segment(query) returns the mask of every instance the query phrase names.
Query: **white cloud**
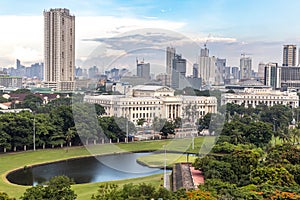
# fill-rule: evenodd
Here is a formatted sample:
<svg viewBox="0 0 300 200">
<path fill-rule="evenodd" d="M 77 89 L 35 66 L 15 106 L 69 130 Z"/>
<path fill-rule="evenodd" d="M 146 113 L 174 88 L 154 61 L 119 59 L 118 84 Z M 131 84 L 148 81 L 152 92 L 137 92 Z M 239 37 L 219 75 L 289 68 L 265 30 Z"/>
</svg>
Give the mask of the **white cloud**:
<svg viewBox="0 0 300 200">
<path fill-rule="evenodd" d="M 41 61 L 43 56 L 41 52 L 36 50 L 36 49 L 27 48 L 23 47 L 17 47 L 14 49 L 13 56 L 13 57 L 17 58 L 23 62 L 30 64 L 30 63 L 35 61 L 36 60 Z"/>
<path fill-rule="evenodd" d="M 42 60 L 43 50 L 43 16 L 0 16 L 0 25 L 1 29 L 0 36 L 0 67 L 14 65 L 15 59 L 19 58 L 21 61 L 32 62 L 37 62 Z M 110 16 L 102 16 L 84 17 L 76 16 L 76 58 L 81 59 L 88 56 L 99 44 L 99 43 L 87 41 L 83 41 L 83 39 L 87 39 L 101 37 L 111 37 L 116 35 L 116 34 L 143 28 L 160 28 L 176 31 L 183 27 L 186 23 L 180 22 L 166 21 L 168 20 L 126 18 L 122 17 L 122 18 Z"/>
</svg>

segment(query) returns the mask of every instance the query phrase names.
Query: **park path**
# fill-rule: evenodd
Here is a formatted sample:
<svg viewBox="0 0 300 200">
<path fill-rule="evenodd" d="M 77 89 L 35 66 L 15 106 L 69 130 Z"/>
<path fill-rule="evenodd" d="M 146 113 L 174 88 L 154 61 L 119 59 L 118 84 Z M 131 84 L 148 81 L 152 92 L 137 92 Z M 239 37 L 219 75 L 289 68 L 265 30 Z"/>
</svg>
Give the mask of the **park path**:
<svg viewBox="0 0 300 200">
<path fill-rule="evenodd" d="M 201 171 L 200 170 L 196 170 L 195 168 L 191 166 L 190 169 L 192 177 L 194 183 L 194 187 L 197 188 L 198 188 L 198 185 L 203 184 L 204 184 L 204 177 Z"/>
</svg>

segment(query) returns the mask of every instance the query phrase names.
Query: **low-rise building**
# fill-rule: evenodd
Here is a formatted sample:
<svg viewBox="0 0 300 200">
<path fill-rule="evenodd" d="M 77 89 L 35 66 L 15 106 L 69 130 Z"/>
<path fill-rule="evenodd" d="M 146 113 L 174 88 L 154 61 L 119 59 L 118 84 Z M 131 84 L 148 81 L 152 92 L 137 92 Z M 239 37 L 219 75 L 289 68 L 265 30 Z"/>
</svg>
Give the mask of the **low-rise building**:
<svg viewBox="0 0 300 200">
<path fill-rule="evenodd" d="M 5 87 L 8 88 L 8 87 L 15 88 L 22 88 L 22 79 L 21 77 L 9 76 L 0 76 L 0 85 Z"/>
<path fill-rule="evenodd" d="M 243 88 L 245 89 L 241 92 L 233 93 L 226 93 L 222 94 L 221 99 L 221 105 L 224 105 L 228 103 L 240 104 L 238 105 L 244 104 L 246 108 L 250 106 L 255 107 L 260 104 L 264 104 L 268 106 L 272 106 L 278 104 L 280 104 L 288 106 L 292 108 L 297 108 L 299 105 L 299 97 L 296 92 L 290 92 L 286 91 L 282 92 L 277 90 L 272 90 L 272 88 Z"/>
<path fill-rule="evenodd" d="M 193 96 L 175 96 L 174 94 L 175 90 L 166 86 L 143 85 L 139 85 L 130 89 L 130 91 L 125 95 L 100 95 L 96 96 L 86 95 L 83 100 L 90 103 L 96 103 L 102 105 L 105 109 L 107 116 L 126 117 L 131 121 L 136 124 L 139 119 L 144 118 L 146 121 L 146 125 L 151 125 L 155 117 L 173 120 L 179 117 L 190 121 L 194 121 L 208 113 L 217 113 L 217 100 L 215 97 Z"/>
</svg>

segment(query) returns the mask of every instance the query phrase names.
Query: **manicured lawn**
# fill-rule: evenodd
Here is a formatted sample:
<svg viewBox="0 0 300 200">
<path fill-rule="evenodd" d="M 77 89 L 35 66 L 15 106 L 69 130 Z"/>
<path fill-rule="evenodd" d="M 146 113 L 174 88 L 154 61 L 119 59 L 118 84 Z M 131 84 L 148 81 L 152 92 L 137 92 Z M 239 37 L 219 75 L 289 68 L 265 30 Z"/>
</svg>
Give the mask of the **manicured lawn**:
<svg viewBox="0 0 300 200">
<path fill-rule="evenodd" d="M 119 185 L 117 186 L 121 187 L 125 184 L 131 183 L 136 184 L 146 183 L 147 184 L 151 184 L 157 187 L 163 185 L 163 179 L 162 181 L 163 175 L 164 174 L 158 174 L 160 175 L 155 175 L 139 178 L 122 180 L 116 181 L 112 181 L 108 183 L 113 183 Z M 77 195 L 78 195 L 78 200 L 89 200 L 93 194 L 96 194 L 99 186 L 100 185 L 105 183 L 89 183 L 87 184 L 79 184 L 72 186 L 72 187 Z"/>
<path fill-rule="evenodd" d="M 165 159 L 165 154 L 163 153 L 158 153 L 160 154 L 155 154 L 146 156 L 142 156 L 137 159 L 140 162 L 151 167 L 164 167 Z M 166 153 L 166 163 L 168 167 L 172 167 L 173 165 L 173 164 L 181 162 L 194 162 L 194 161 L 196 158 L 196 156 L 188 156 L 184 154 L 178 154 L 170 153 Z"/>
<path fill-rule="evenodd" d="M 98 155 L 131 151 L 153 151 L 158 150 L 163 151 L 165 144 L 168 151 L 179 151 L 184 152 L 188 151 L 194 153 L 203 152 L 210 148 L 210 144 L 214 141 L 215 137 L 196 137 L 195 142 L 194 149 L 191 148 L 191 138 L 184 139 L 152 141 L 145 141 L 129 143 L 115 144 L 104 144 L 88 146 L 87 148 L 83 147 L 74 147 L 67 149 L 65 148 L 40 150 L 14 153 L 0 154 L 0 172 L 1 176 L 0 183 L 0 191 L 3 191 L 7 193 L 12 197 L 20 197 L 28 187 L 24 186 L 15 185 L 7 182 L 5 178 L 7 172 L 17 168 L 23 168 L 24 166 L 28 166 L 36 164 L 50 162 L 72 158 L 85 156 Z M 88 198 L 97 191 L 98 183 L 92 183 L 88 184 L 82 184 L 74 185 L 73 187 L 78 195 L 79 199 L 84 199 Z M 159 186 L 160 174 L 148 177 L 120 181 L 116 181 L 116 183 L 121 184 L 133 182 L 131 183 L 149 182 Z"/>
</svg>

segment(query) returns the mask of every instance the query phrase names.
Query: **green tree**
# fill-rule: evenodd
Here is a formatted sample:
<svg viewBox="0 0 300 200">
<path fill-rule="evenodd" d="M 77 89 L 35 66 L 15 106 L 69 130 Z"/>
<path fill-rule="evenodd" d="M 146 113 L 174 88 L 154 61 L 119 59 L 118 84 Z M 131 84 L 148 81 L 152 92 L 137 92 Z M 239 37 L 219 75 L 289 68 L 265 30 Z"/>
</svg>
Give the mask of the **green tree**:
<svg viewBox="0 0 300 200">
<path fill-rule="evenodd" d="M 118 187 L 118 185 L 112 184 L 105 183 L 107 184 L 102 184 L 99 186 L 97 194 L 93 194 L 91 199 L 94 200 L 122 200 L 123 198 L 121 196 L 122 194 Z"/>
<path fill-rule="evenodd" d="M 11 91 L 12 94 L 32 94 L 30 90 L 28 89 L 18 89 L 15 91 Z"/>
<path fill-rule="evenodd" d="M 10 139 L 11 141 L 11 136 L 5 132 L 2 128 L 2 124 L 0 124 L 0 148 L 3 148 L 3 151 L 6 152 L 6 150 L 11 148 Z"/>
<path fill-rule="evenodd" d="M 281 167 L 273 167 L 267 166 L 269 167 L 259 167 L 253 170 L 250 175 L 251 179 L 251 182 L 254 184 L 260 185 L 261 184 L 268 184 L 278 186 L 292 186 L 296 184 L 294 178 L 285 168 Z"/>
<path fill-rule="evenodd" d="M 78 197 L 77 196 L 73 190 L 71 189 L 71 185 L 75 183 L 72 180 L 65 176 L 56 176 L 52 178 L 51 178 L 48 183 L 44 186 L 40 186 L 40 185 L 29 188 L 24 193 L 21 198 L 23 200 L 33 200 L 37 199 L 42 200 L 55 200 L 59 199 L 70 200 L 74 200 Z"/>
<path fill-rule="evenodd" d="M 143 124 L 147 121 L 143 118 L 139 118 L 137 121 L 137 125 L 139 126 L 143 126 Z"/>
<path fill-rule="evenodd" d="M 71 129 L 70 127 L 65 135 L 65 139 L 67 143 L 67 147 L 71 146 L 71 141 L 76 135 L 77 134 L 76 129 L 75 127 L 71 127 Z M 67 150 L 68 152 L 68 149 Z"/>
<path fill-rule="evenodd" d="M 17 200 L 14 198 L 10 198 L 7 193 L 3 192 L 0 192 L 0 200 Z"/>
<path fill-rule="evenodd" d="M 175 125 L 173 121 L 169 121 L 167 120 L 164 125 L 160 131 L 161 131 L 161 135 L 167 137 L 168 137 L 169 134 L 173 134 L 174 136 L 175 132 Z"/>
<path fill-rule="evenodd" d="M 297 144 L 299 143 L 300 135 L 300 130 L 298 124 L 297 127 L 289 130 L 289 135 L 291 136 L 292 142 L 293 144 Z"/>
<path fill-rule="evenodd" d="M 42 98 L 36 95 L 32 94 L 28 94 L 24 99 L 24 101 L 22 103 L 22 107 L 25 108 L 29 108 L 33 111 L 35 112 L 38 111 L 39 106 L 43 104 L 43 102 Z"/>
<path fill-rule="evenodd" d="M 231 164 L 232 169 L 237 177 L 238 182 L 234 182 L 240 185 L 247 185 L 249 182 L 249 178 L 251 171 L 257 167 L 259 163 L 259 160 L 261 156 L 262 152 L 258 149 L 252 149 L 254 150 L 246 149 L 245 148 L 239 149 L 238 148 L 224 159 Z"/>
<path fill-rule="evenodd" d="M 65 176 L 56 176 L 52 178 L 51 178 L 47 184 L 47 187 L 45 187 L 45 192 L 46 192 L 45 196 L 46 198 L 45 199 L 53 200 L 62 199 L 69 200 L 73 200 L 77 198 L 77 196 L 73 190 L 71 189 L 71 185 L 74 184 L 74 181 L 69 178 Z"/>
<path fill-rule="evenodd" d="M 104 107 L 102 105 L 98 104 L 94 104 L 95 108 L 95 111 L 98 116 L 101 116 L 105 114 L 106 113 Z"/>
<path fill-rule="evenodd" d="M 282 130 L 288 127 L 288 126 L 292 120 L 292 111 L 289 107 L 279 104 L 277 104 L 273 106 L 261 113 L 261 120 L 265 122 L 268 122 L 274 125 L 276 131 L 281 130 Z"/>
<path fill-rule="evenodd" d="M 203 118 L 198 119 L 197 126 L 198 124 L 198 131 L 200 132 L 205 129 L 209 129 L 209 127 L 211 120 L 212 113 L 207 113 L 207 114 L 202 117 Z"/>
<path fill-rule="evenodd" d="M 271 124 L 258 121 L 259 122 L 255 122 L 253 121 L 245 128 L 246 132 L 245 133 L 244 132 L 245 136 L 249 142 L 254 144 L 258 147 L 263 147 L 269 143 L 271 141 L 272 137 L 272 129 Z"/>
<path fill-rule="evenodd" d="M 37 186 L 28 188 L 21 197 L 22 200 L 36 200 L 34 199 L 44 200 L 46 196 L 46 192 L 44 186 L 39 185 Z"/>
<path fill-rule="evenodd" d="M 155 117 L 152 124 L 152 129 L 156 131 L 156 132 L 160 132 L 166 122 L 166 119 L 162 119 L 162 118 Z"/>
</svg>

